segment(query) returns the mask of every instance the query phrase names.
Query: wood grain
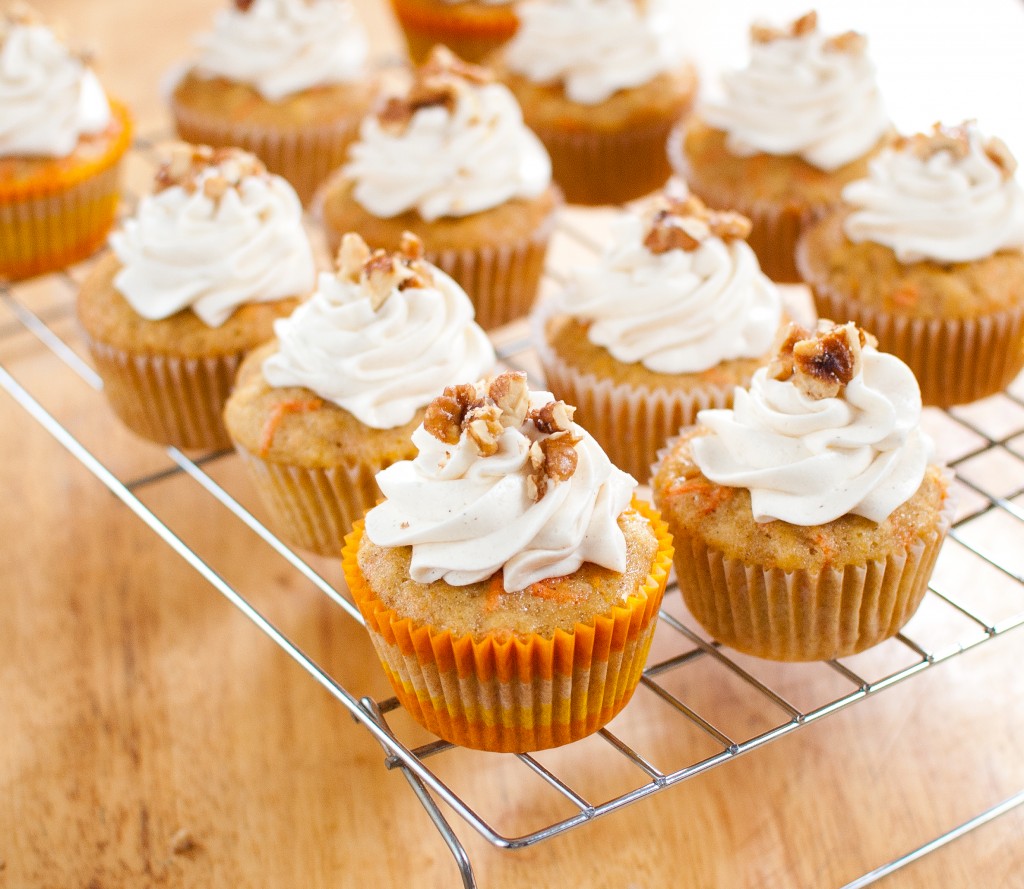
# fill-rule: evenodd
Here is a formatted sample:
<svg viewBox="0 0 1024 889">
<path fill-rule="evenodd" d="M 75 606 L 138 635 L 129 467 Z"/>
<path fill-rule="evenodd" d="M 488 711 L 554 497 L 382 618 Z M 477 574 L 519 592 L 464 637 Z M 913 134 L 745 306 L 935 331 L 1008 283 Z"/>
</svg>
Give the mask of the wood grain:
<svg viewBox="0 0 1024 889">
<path fill-rule="evenodd" d="M 111 889 L 115 887 L 450 887 L 458 884 L 454 863 L 400 774 L 384 770 L 380 748 L 340 705 L 183 562 L 8 397 L 0 394 L 0 885 L 0 889 Z M 614 815 L 523 852 L 499 852 L 454 818 L 474 862 L 481 887 L 835 887 L 922 843 L 1024 787 L 1024 685 L 1018 632 L 984 645 L 880 695 Z M 177 477 L 142 488 L 142 500 L 330 673 L 359 694 L 386 695 L 385 683 L 369 643 L 358 627 L 186 479 Z M 218 4 L 193 0 L 161 5 L 119 0 L 96 3 L 47 0 L 36 5 L 73 23 L 72 32 L 97 48 L 108 85 L 135 105 L 144 129 L 167 124 L 156 83 Z M 164 454 L 120 429 L 100 399 L 26 334 L 0 337 L 0 360 L 91 448 L 107 454 L 120 478 L 134 478 L 168 465 Z M 899 873 L 883 885 L 908 888 L 1024 886 L 1024 811 L 1018 810 Z M 477 754 L 448 777 L 471 800 L 497 801 L 511 829 L 565 814 L 565 809 L 502 759 Z M 742 697 L 726 677 L 697 671 L 690 692 L 701 706 L 724 708 L 738 731 L 749 727 Z M 673 762 L 686 742 L 655 704 L 639 696 L 635 707 L 651 709 L 641 731 L 654 759 Z M 591 760 L 551 753 L 550 762 L 574 770 L 598 799 L 621 780 L 596 743 Z M 70 306 L 73 287 L 55 277 L 19 289 L 19 297 L 41 308 Z M 396 46 L 384 4 L 363 3 L 379 48 Z M 212 466 L 213 475 L 251 504 L 240 466 L 229 456 Z M 54 327 L 76 344 L 75 326 L 65 319 Z M 315 564 L 334 579 L 338 567 L 325 560 Z M 11 318 L 0 308 L 0 332 Z"/>
</svg>

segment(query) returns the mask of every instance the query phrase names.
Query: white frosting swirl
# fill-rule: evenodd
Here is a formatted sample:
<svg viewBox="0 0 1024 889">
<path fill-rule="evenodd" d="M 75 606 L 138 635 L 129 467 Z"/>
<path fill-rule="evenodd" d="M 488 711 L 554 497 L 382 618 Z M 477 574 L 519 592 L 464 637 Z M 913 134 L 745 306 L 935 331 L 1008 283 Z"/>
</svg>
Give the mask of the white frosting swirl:
<svg viewBox="0 0 1024 889">
<path fill-rule="evenodd" d="M 871 241 L 891 248 L 900 262 L 909 263 L 925 260 L 956 262 L 979 260 L 1003 249 L 1024 247 L 1024 190 L 1016 179 L 1004 175 L 1004 171 L 986 154 L 982 137 L 973 127 L 969 131 L 969 154 L 960 160 L 947 150 L 922 159 L 909 150 L 888 149 L 871 162 L 869 178 L 847 185 L 842 198 L 854 208 L 844 222 L 845 233 L 854 242 Z"/>
<path fill-rule="evenodd" d="M 816 30 L 805 35 L 752 43 L 748 68 L 723 74 L 724 95 L 717 101 L 708 103 L 702 111 L 709 124 L 727 133 L 727 148 L 740 157 L 762 152 L 775 155 L 796 155 L 822 170 L 834 170 L 866 154 L 891 127 L 876 83 L 874 66 L 863 51 L 841 51 L 826 45 L 828 38 Z"/>
<path fill-rule="evenodd" d="M 111 113 L 106 96 L 95 75 L 57 39 L 50 29 L 40 25 L 11 24 L 0 42 L 0 156 L 34 156 L 61 157 L 71 154 L 81 137 L 103 132 L 110 125 Z"/>
<path fill-rule="evenodd" d="M 577 103 L 590 105 L 602 102 L 618 91 L 648 83 L 658 75 L 680 65 L 683 55 L 682 38 L 686 32 L 683 21 L 684 7 L 676 0 L 649 0 L 643 7 L 634 0 L 534 0 L 516 7 L 521 26 L 506 48 L 505 60 L 508 67 L 535 82 L 562 81 L 567 98 Z"/>
<path fill-rule="evenodd" d="M 915 493 L 922 481 L 932 449 L 932 442 L 919 428 L 921 401 L 918 385 L 910 369 L 896 357 L 865 346 L 862 352 L 862 369 L 845 388 L 845 396 L 819 399 L 806 396 L 792 382 L 769 379 L 765 367 L 756 372 L 749 391 L 737 387 L 732 410 L 701 410 L 697 421 L 711 429 L 713 434 L 693 439 L 693 455 L 703 474 L 720 485 L 749 488 L 755 522 L 778 520 L 801 526 L 823 524 L 850 513 L 880 522 Z"/>
<path fill-rule="evenodd" d="M 582 439 L 576 446 L 579 461 L 575 473 L 566 481 L 550 482 L 545 495 L 535 502 L 527 493 L 530 443 L 543 437 L 531 421 L 518 428 L 506 428 L 500 438 L 498 454 L 482 458 L 464 434 L 457 446 L 446 445 L 419 426 L 412 438 L 420 451 L 415 460 L 396 463 L 376 476 L 386 500 L 367 514 L 366 532 L 371 541 L 382 546 L 412 546 L 411 577 L 422 584 L 441 579 L 456 587 L 478 582 L 503 569 L 505 591 L 519 591 L 540 580 L 571 574 L 587 561 L 621 573 L 626 565 L 625 541 L 616 519 L 629 504 L 636 481 L 612 465 L 599 445 L 575 423 L 571 431 Z M 549 392 L 532 392 L 531 405 L 537 408 L 553 399 Z"/>
<path fill-rule="evenodd" d="M 350 147 L 350 159 L 342 172 L 355 182 L 354 197 L 363 207 L 379 218 L 389 218 L 414 209 L 428 222 L 444 216 L 461 217 L 494 207 L 514 198 L 532 198 L 541 195 L 551 182 L 551 162 L 540 140 L 524 125 L 521 111 L 511 92 L 502 84 L 492 83 L 481 86 L 468 85 L 460 90 L 453 111 L 439 105 L 418 109 L 402 133 L 389 132 L 372 113 L 362 122 L 359 141 Z"/>
<path fill-rule="evenodd" d="M 440 270 L 432 269 L 434 286 L 392 291 L 379 309 L 373 310 L 368 289 L 331 273 L 321 273 L 317 291 L 288 318 L 275 321 L 274 329 L 280 348 L 263 362 L 263 374 L 273 386 L 303 386 L 346 410 L 366 425 L 381 430 L 406 424 L 446 386 L 463 379 L 474 379 L 491 371 L 497 361 L 488 337 L 473 320 L 473 306 L 460 286 Z"/>
<path fill-rule="evenodd" d="M 221 326 L 240 305 L 306 295 L 315 283 L 315 265 L 311 247 L 302 224 L 302 207 L 293 189 L 283 178 L 274 175 L 244 176 L 237 189 L 229 187 L 218 201 L 204 195 L 202 182 L 221 171 L 213 165 L 200 176 L 198 187 L 191 193 L 178 184 L 141 200 L 134 218 L 126 220 L 122 230 L 111 235 L 110 244 L 123 265 L 113 282 L 139 316 L 152 320 L 166 318 L 188 307 L 209 327 Z"/>
<path fill-rule="evenodd" d="M 756 257 L 745 241 L 737 240 L 727 243 L 716 237 L 707 238 L 693 253 L 678 248 L 656 255 L 643 245 L 644 224 L 638 217 L 626 216 L 613 227 L 613 243 L 599 267 L 575 270 L 573 284 L 564 297 L 564 308 L 571 316 L 592 321 L 587 333 L 590 341 L 607 349 L 614 358 L 625 363 L 640 362 L 651 371 L 671 374 L 700 372 L 730 359 L 759 357 L 769 350 L 781 319 L 781 298 L 775 285 L 761 272 Z"/>
<path fill-rule="evenodd" d="M 279 101 L 292 94 L 317 86 L 357 81 L 364 75 L 369 46 L 366 35 L 348 0 L 254 0 L 250 8 L 244 12 L 233 6 L 217 13 L 212 31 L 197 40 L 200 52 L 195 71 L 205 77 L 219 76 L 251 85 L 269 101 Z"/>
</svg>

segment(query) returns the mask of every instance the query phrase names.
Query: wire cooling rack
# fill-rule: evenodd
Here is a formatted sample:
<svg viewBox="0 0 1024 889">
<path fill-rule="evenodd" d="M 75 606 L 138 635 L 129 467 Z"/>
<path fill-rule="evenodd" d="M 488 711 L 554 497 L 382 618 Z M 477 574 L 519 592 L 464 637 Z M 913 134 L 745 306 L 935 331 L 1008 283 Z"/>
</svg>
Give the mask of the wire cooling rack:
<svg viewBox="0 0 1024 889">
<path fill-rule="evenodd" d="M 379 700 L 349 690 L 303 653 L 140 497 L 148 486 L 174 476 L 200 488 L 357 623 L 363 622 L 342 583 L 329 580 L 317 565 L 283 544 L 244 504 L 244 493 L 214 479 L 217 464 L 237 459 L 229 452 L 189 455 L 169 447 L 161 466 L 149 472 L 113 465 L 108 454 L 92 452 L 19 376 L 20 361 L 15 345 L 28 333 L 44 345 L 46 360 L 68 368 L 102 411 L 101 380 L 83 356 L 72 321 L 75 294 L 87 263 L 39 281 L 0 287 L 0 306 L 9 317 L 0 319 L 0 386 L 180 556 L 334 696 L 382 744 L 387 768 L 400 768 L 457 861 L 464 887 L 477 886 L 471 861 L 447 819 L 455 813 L 495 847 L 510 849 L 532 846 L 681 783 L 921 673 L 1024 624 L 1024 394 L 1021 379 L 1005 393 L 948 413 L 927 409 L 925 423 L 944 445 L 943 456 L 955 471 L 960 508 L 923 605 L 901 634 L 861 655 L 812 665 L 777 665 L 738 654 L 710 639 L 685 612 L 679 595 L 668 594 L 641 687 L 625 710 L 595 736 L 558 750 L 527 754 L 482 754 L 427 740 L 394 698 Z M 499 799 L 469 799 L 460 787 L 459 776 L 482 756 L 520 773 L 546 798 L 536 807 L 540 823 L 511 825 Z M 594 260 L 609 213 L 568 210 L 554 238 L 545 287 L 558 287 L 574 262 Z M 1024 802 L 1023 791 L 928 844 L 851 882 L 846 889 L 864 886 Z M 540 377 L 525 321 L 496 333 L 495 345 L 503 363 Z M 143 189 L 153 169 L 152 142 L 140 139 L 130 160 Z M 588 778 L 598 760 L 615 776 L 615 788 L 594 787 Z M 786 292 L 796 318 L 807 311 L 806 295 L 796 288 Z M 700 693 L 712 685 L 729 688 L 727 707 Z M 662 743 L 654 750 L 647 728 L 656 723 Z M 666 757 L 663 738 L 673 737 L 672 753 Z"/>
</svg>

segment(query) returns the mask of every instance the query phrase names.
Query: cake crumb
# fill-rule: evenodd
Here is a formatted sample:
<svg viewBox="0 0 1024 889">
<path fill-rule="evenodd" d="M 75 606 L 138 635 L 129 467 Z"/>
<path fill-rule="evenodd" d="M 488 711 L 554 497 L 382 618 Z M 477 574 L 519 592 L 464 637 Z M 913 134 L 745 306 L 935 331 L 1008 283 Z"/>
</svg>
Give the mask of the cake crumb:
<svg viewBox="0 0 1024 889">
<path fill-rule="evenodd" d="M 170 850 L 172 855 L 181 856 L 188 856 L 198 850 L 198 844 L 190 832 L 185 828 L 180 828 L 172 837 L 170 841 Z"/>
</svg>

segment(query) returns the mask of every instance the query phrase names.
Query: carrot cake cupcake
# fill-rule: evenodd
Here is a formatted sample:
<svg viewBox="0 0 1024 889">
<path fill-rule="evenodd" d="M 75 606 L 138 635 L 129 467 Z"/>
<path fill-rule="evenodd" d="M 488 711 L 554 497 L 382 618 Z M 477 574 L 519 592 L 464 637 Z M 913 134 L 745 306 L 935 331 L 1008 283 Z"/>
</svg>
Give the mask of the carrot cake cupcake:
<svg viewBox="0 0 1024 889">
<path fill-rule="evenodd" d="M 344 573 L 398 699 L 421 725 L 453 743 L 492 751 L 528 751 L 566 744 L 599 729 L 624 707 L 638 684 L 655 626 L 672 554 L 670 539 L 655 511 L 631 497 L 636 481 L 613 466 L 596 442 L 572 419 L 573 409 L 546 392 L 528 392 L 525 374 L 505 373 L 492 380 L 450 387 L 428 406 L 423 422 L 413 434 L 418 457 L 392 465 L 377 476 L 386 499 L 366 515 L 346 540 L 343 558 Z"/>
<path fill-rule="evenodd" d="M 294 545 L 336 557 L 351 526 L 381 497 L 374 475 L 394 462 L 416 456 L 411 433 L 423 421 L 425 407 L 447 383 L 491 372 L 497 359 L 486 335 L 473 320 L 472 305 L 460 287 L 448 276 L 423 260 L 420 240 L 408 234 L 399 253 L 372 252 L 357 234 L 345 235 L 335 272 L 320 273 L 317 291 L 289 317 L 274 323 L 275 340 L 247 357 L 225 411 L 227 429 L 281 535 Z"/>
<path fill-rule="evenodd" d="M 269 174 L 255 157 L 239 150 L 178 145 L 156 174 L 155 193 L 141 199 L 136 214 L 109 238 L 112 249 L 92 270 L 79 291 L 78 316 L 106 395 L 115 413 L 137 434 L 160 443 L 188 448 L 213 448 L 230 446 L 220 413 L 244 354 L 271 338 L 273 320 L 289 313 L 313 288 L 315 272 L 312 250 L 302 224 L 302 207 L 293 189 L 283 178 Z"/>
<path fill-rule="evenodd" d="M 538 310 L 540 358 L 549 387 L 558 396 L 578 406 L 590 432 L 615 463 L 646 482 L 659 449 L 684 426 L 693 423 L 699 409 L 731 406 L 734 387 L 747 385 L 756 369 L 766 362 L 781 321 L 781 299 L 776 286 L 760 271 L 756 256 L 744 240 L 750 231 L 750 222 L 738 214 L 710 211 L 696 198 L 679 199 L 665 194 L 650 203 L 643 215 L 624 214 L 613 227 L 612 240 L 599 266 L 576 269 L 563 296 Z"/>
<path fill-rule="evenodd" d="M 780 283 L 799 281 L 792 254 L 801 228 L 839 201 L 843 185 L 866 175 L 868 159 L 880 148 L 891 127 L 876 84 L 874 68 L 866 53 L 866 39 L 854 31 L 830 37 L 819 31 L 816 14 L 812 11 L 782 30 L 759 24 L 752 26 L 749 67 L 723 75 L 722 97 L 706 103 L 670 139 L 669 154 L 676 171 L 687 179 L 691 189 L 711 206 L 733 208 L 753 221 L 751 243 L 766 274 Z"/>
<path fill-rule="evenodd" d="M 949 473 L 932 462 L 932 442 L 920 429 L 921 399 L 912 372 L 900 359 L 877 350 L 871 337 L 851 324 L 820 323 L 816 334 L 793 325 L 781 339 L 774 361 L 755 374 L 749 390 L 738 389 L 732 410 L 707 410 L 665 453 L 653 481 L 654 496 L 676 540 L 679 587 L 692 614 L 714 638 L 742 652 L 787 662 L 828 659 L 854 654 L 896 634 L 919 606 L 952 515 Z"/>
<path fill-rule="evenodd" d="M 932 133 L 896 139 L 890 148 L 872 162 L 869 176 L 846 187 L 843 208 L 838 208 L 805 233 L 797 249 L 798 268 L 811 287 L 820 314 L 850 319 L 874 333 L 883 348 L 900 356 L 917 375 L 925 404 L 944 406 L 968 402 L 1003 390 L 1024 366 L 1024 191 L 1015 176 L 1016 162 L 1001 140 L 984 137 L 972 122 L 955 127 L 936 125 Z"/>
<path fill-rule="evenodd" d="M 127 108 L 107 97 L 94 72 L 83 58 L 71 52 L 35 14 L 21 5 L 0 16 L 0 280 L 14 280 L 62 268 L 95 252 L 102 244 L 114 222 L 119 199 L 120 162 L 130 143 L 131 123 Z"/>
<path fill-rule="evenodd" d="M 414 62 L 422 62 L 435 44 L 444 44 L 465 61 L 479 62 L 513 36 L 519 23 L 514 10 L 515 0 L 391 0 L 392 7 L 405 36 L 409 54 Z"/>
<path fill-rule="evenodd" d="M 665 148 L 669 133 L 691 107 L 698 83 L 694 67 L 683 60 L 682 39 L 685 34 L 685 12 L 678 0 L 534 0 L 516 7 L 522 24 L 514 38 L 490 60 L 500 79 L 509 86 L 521 104 L 526 122 L 540 137 L 551 154 L 555 180 L 571 203 L 590 204 L 618 203 L 640 197 L 663 185 L 671 173 Z"/>
<path fill-rule="evenodd" d="M 370 106 L 375 86 L 367 71 L 368 40 L 349 0 L 233 0 L 215 19 L 212 31 L 199 37 L 197 58 L 172 91 L 171 108 L 179 136 L 187 141 L 215 146 L 239 146 L 259 156 L 271 171 L 287 178 L 306 203 L 318 185 L 344 161 L 346 147 L 355 136 L 358 123 Z"/>
<path fill-rule="evenodd" d="M 383 99 L 361 125 L 359 140 L 352 145 L 348 163 L 325 185 L 320 210 L 332 250 L 345 232 L 358 231 L 372 246 L 397 251 L 404 232 L 412 231 L 424 241 L 427 259 L 458 281 L 474 302 L 478 323 L 489 329 L 526 314 L 534 301 L 560 194 L 551 184 L 551 164 L 542 144 L 525 126 L 515 98 L 487 70 L 461 62 L 446 49 L 438 46 L 404 89 Z"/>
</svg>

